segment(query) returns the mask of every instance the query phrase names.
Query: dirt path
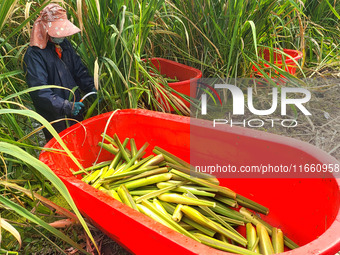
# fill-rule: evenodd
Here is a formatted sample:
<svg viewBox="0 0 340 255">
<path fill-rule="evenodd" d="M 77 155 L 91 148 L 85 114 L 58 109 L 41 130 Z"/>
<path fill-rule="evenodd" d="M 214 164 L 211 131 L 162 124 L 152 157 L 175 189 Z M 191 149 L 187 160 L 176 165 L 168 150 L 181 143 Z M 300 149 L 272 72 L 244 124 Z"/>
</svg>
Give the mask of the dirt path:
<svg viewBox="0 0 340 255">
<path fill-rule="evenodd" d="M 312 99 L 305 105 L 312 115 L 310 116 L 298 115 L 298 126 L 293 128 L 280 128 L 280 127 L 267 131 L 270 132 L 290 137 L 307 142 L 319 148 L 328 153 L 340 161 L 340 84 L 340 79 L 333 78 L 329 79 L 321 78 L 310 81 L 311 87 L 309 90 L 312 92 Z"/>
</svg>

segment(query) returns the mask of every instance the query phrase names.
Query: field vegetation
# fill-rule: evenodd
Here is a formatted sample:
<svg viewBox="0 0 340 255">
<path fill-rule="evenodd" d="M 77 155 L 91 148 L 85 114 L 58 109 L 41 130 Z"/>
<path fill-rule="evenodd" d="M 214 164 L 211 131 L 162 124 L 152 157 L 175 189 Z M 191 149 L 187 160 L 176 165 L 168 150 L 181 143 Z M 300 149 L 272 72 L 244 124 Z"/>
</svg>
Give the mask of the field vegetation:
<svg viewBox="0 0 340 255">
<path fill-rule="evenodd" d="M 74 47 L 90 71 L 99 87 L 98 98 L 88 99 L 86 118 L 116 109 L 141 108 L 159 111 L 167 111 L 158 99 L 161 94 L 176 110 L 177 114 L 188 115 L 188 110 L 171 93 L 171 87 L 158 85 L 168 83 L 161 75 L 150 75 L 152 68 L 145 59 L 159 57 L 173 60 L 201 70 L 204 77 L 250 77 L 255 74 L 252 66 L 266 63 L 271 67 L 266 70 L 265 77 L 283 74 L 296 81 L 297 86 L 308 86 L 298 78 L 313 77 L 331 70 L 339 70 L 340 42 L 340 3 L 335 0 L 243 0 L 193 0 L 189 1 L 169 0 L 72 0 L 44 1 L 0 0 L 0 177 L 0 211 L 1 215 L 0 254 L 39 254 L 66 253 L 77 249 L 83 252 L 94 237 L 77 210 L 66 188 L 50 169 L 37 159 L 44 143 L 40 130 L 42 125 L 52 129 L 51 125 L 34 111 L 23 71 L 23 57 L 28 46 L 32 26 L 42 8 L 51 2 L 57 2 L 68 10 L 69 18 L 81 29 L 81 33 L 75 35 L 70 38 Z M 298 64 L 296 76 L 289 75 L 261 57 L 260 51 L 264 49 L 292 49 L 301 51 L 304 55 Z M 84 227 L 72 226 L 58 230 L 48 224 L 67 217 L 71 222 L 80 221 Z M 72 157 L 71 153 L 63 143 L 64 151 Z M 54 131 L 54 136 L 60 141 L 60 137 Z"/>
</svg>

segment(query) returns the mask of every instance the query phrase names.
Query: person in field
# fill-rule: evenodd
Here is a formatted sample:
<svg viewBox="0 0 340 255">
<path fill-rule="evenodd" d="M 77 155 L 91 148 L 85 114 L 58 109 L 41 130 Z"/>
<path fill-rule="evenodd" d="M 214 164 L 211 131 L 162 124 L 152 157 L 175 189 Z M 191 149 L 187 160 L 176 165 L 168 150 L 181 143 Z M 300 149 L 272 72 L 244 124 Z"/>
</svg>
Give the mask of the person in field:
<svg viewBox="0 0 340 255">
<path fill-rule="evenodd" d="M 84 104 L 80 102 L 81 92 L 86 93 L 96 90 L 94 86 L 94 79 L 90 76 L 88 71 L 66 37 L 80 32 L 80 29 L 70 22 L 67 17 L 66 10 L 57 4 L 48 4 L 40 13 L 40 15 L 34 23 L 30 39 L 30 43 L 24 58 L 24 67 L 26 75 L 26 80 L 29 87 L 34 87 L 44 85 L 55 85 L 63 87 L 68 89 L 56 88 L 49 88 L 36 90 L 30 93 L 34 106 L 37 112 L 50 122 L 56 121 L 53 125 L 58 133 L 67 128 L 67 122 L 71 125 L 77 123 L 73 121 L 66 121 L 65 118 L 72 118 L 81 121 L 84 110 Z M 44 128 L 45 137 L 48 142 L 53 136 Z M 69 90 L 75 89 L 73 88 L 78 87 L 73 93 Z M 58 121 L 60 118 L 65 120 Z"/>
</svg>

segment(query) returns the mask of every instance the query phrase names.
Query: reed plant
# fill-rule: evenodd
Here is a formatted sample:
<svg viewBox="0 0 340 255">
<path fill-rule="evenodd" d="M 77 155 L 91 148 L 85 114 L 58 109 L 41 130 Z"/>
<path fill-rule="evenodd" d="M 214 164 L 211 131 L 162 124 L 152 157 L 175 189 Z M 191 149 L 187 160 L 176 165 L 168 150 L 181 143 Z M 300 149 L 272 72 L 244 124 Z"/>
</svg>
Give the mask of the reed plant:
<svg viewBox="0 0 340 255">
<path fill-rule="evenodd" d="M 334 68 L 339 65 L 340 42 L 339 35 L 340 6 L 336 0 L 313 1 L 309 0 L 294 1 L 290 0 L 277 1 L 271 0 L 250 1 L 200 0 L 185 1 L 171 0 L 142 0 L 138 1 L 116 0 L 72 0 L 46 1 L 0 0 L 0 140 L 1 146 L 0 158 L 1 190 L 0 195 L 2 217 L 16 214 L 28 219 L 32 231 L 40 231 L 46 240 L 54 240 L 55 236 L 69 244 L 77 247 L 76 243 L 63 234 L 52 229 L 31 211 L 35 207 L 58 189 L 76 212 L 77 210 L 63 185 L 48 169 L 36 160 L 44 141 L 33 131 L 42 123 L 49 126 L 42 118 L 34 113 L 32 103 L 28 93 L 22 66 L 23 55 L 28 46 L 31 26 L 44 6 L 50 2 L 57 2 L 67 9 L 70 18 L 83 32 L 71 37 L 71 42 L 94 77 L 96 83 L 99 87 L 99 98 L 104 99 L 100 104 L 96 101 L 89 105 L 88 116 L 120 108 L 143 108 L 161 111 L 167 111 L 157 100 L 162 94 L 181 115 L 187 113 L 169 92 L 173 92 L 167 85 L 167 80 L 160 76 L 151 74 L 156 72 L 145 60 L 154 57 L 162 57 L 186 64 L 200 69 L 205 77 L 248 77 L 255 74 L 251 66 L 262 61 L 259 52 L 261 48 L 296 49 L 303 52 L 303 59 L 299 64 L 299 76 L 316 74 L 326 68 Z M 8 226 L 9 232 L 9 243 L 2 242 L 0 247 L 10 251 L 19 250 L 18 234 Z M 13 182 L 19 187 L 28 189 L 32 194 L 37 190 L 31 186 L 38 185 L 40 198 L 27 198 L 23 190 L 14 192 Z M 5 217 L 3 221 L 16 228 L 21 224 Z M 272 75 L 276 75 L 277 67 L 271 63 Z M 28 231 L 18 231 L 25 237 Z M 53 241 L 57 250 L 63 250 Z M 199 236 L 202 240 L 211 241 L 205 237 Z M 183 171 L 185 165 L 176 167 Z M 46 229 L 37 228 L 37 223 Z M 116 178 L 123 178 L 123 172 Z M 218 205 L 213 210 L 220 210 Z M 235 198 L 244 202 L 239 196 Z M 21 238 L 24 246 L 25 238 Z M 184 216 L 184 220 L 191 221 Z M 55 134 L 56 139 L 61 139 Z"/>
</svg>

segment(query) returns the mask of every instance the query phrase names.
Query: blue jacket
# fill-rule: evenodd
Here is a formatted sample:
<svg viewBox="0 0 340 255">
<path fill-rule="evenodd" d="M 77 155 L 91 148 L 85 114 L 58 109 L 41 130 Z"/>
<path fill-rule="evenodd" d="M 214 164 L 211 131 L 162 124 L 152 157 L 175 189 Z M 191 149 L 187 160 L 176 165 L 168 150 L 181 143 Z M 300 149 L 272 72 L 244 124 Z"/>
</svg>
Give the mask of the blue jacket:
<svg viewBox="0 0 340 255">
<path fill-rule="evenodd" d="M 87 69 L 83 64 L 80 58 L 76 53 L 69 41 L 66 38 L 60 45 L 62 49 L 62 57 L 60 60 L 55 50 L 55 46 L 53 42 L 48 42 L 47 46 L 44 50 L 34 46 L 28 48 L 24 58 L 25 65 L 26 79 L 29 87 L 45 85 L 57 85 L 71 89 L 78 86 L 83 93 L 91 92 L 94 88 L 94 81 Z M 37 112 L 49 121 L 52 121 L 66 117 L 70 118 L 74 118 L 80 121 L 82 120 L 82 112 L 76 116 L 71 115 L 73 100 L 72 94 L 68 90 L 52 88 L 50 89 L 44 89 L 36 91 L 30 93 L 33 103 Z M 65 120 L 54 124 L 55 129 L 60 132 L 67 127 Z M 75 92 L 76 102 L 81 99 L 78 88 Z M 51 138 L 50 134 L 44 130 L 47 141 Z"/>
</svg>

